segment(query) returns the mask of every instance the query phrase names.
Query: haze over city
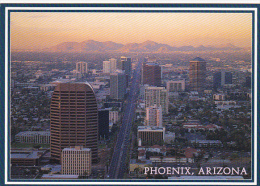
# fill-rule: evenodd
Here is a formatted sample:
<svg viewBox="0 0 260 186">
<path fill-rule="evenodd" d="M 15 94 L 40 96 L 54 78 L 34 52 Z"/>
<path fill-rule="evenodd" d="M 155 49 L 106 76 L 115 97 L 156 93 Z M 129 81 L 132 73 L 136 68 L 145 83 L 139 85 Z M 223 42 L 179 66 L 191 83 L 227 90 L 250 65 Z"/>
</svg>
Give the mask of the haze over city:
<svg viewBox="0 0 260 186">
<path fill-rule="evenodd" d="M 249 13 L 85 13 L 75 13 L 71 12 L 65 13 L 53 13 L 43 12 L 39 13 L 33 12 L 12 12 L 10 22 L 11 49 L 42 49 L 54 46 L 64 42 L 82 42 L 90 39 L 102 42 L 111 41 L 124 44 L 131 43 L 140 43 L 149 40 L 178 47 L 179 46 L 190 45 L 196 47 L 202 45 L 218 45 L 231 43 L 239 47 L 250 47 L 252 35 L 252 15 Z"/>
</svg>

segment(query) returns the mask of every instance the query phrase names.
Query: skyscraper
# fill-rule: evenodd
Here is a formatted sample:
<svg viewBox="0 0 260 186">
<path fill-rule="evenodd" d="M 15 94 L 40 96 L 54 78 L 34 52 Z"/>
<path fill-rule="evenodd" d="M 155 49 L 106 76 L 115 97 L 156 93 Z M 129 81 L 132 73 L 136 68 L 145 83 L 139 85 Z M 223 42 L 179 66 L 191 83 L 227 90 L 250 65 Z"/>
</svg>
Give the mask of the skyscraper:
<svg viewBox="0 0 260 186">
<path fill-rule="evenodd" d="M 196 91 L 200 92 L 204 91 L 205 87 L 206 79 L 206 61 L 203 59 L 199 57 L 197 57 L 191 61 L 190 62 L 189 74 L 190 82 L 190 90 L 192 91 Z"/>
<path fill-rule="evenodd" d="M 118 71 L 114 73 L 111 73 L 110 76 L 110 98 L 115 99 L 124 99 L 124 98 L 126 91 L 126 75 L 122 71 Z"/>
<path fill-rule="evenodd" d="M 158 64 L 154 63 L 143 63 L 142 74 L 142 84 L 147 84 L 151 86 L 160 86 L 161 84 L 161 68 Z"/>
<path fill-rule="evenodd" d="M 78 77 L 82 77 L 85 76 L 88 72 L 88 66 L 87 62 L 77 62 L 76 65 L 76 73 L 80 76 Z"/>
<path fill-rule="evenodd" d="M 221 72 L 217 72 L 213 74 L 213 88 L 216 89 L 227 84 L 232 84 L 232 74 L 231 72 L 219 71 Z"/>
<path fill-rule="evenodd" d="M 116 71 L 117 67 L 117 59 L 113 58 L 109 59 L 109 61 L 103 61 L 103 73 L 112 73 Z"/>
<path fill-rule="evenodd" d="M 85 148 L 90 148 L 92 155 L 92 160 L 96 162 L 98 155 L 97 147 L 98 137 L 98 117 L 97 104 L 94 92 L 92 88 L 89 84 L 83 83 L 61 83 L 56 86 L 51 101 L 50 114 L 51 136 L 51 156 L 52 160 L 61 161 L 61 153 L 63 149 L 72 146 L 82 146 Z"/>
<path fill-rule="evenodd" d="M 131 77 L 131 58 L 126 57 L 122 56 L 118 64 L 118 69 L 121 70 L 125 71 L 125 74 L 129 77 Z"/>
<path fill-rule="evenodd" d="M 145 96 L 145 106 L 146 108 L 152 106 L 157 105 L 162 107 L 162 110 L 163 114 L 167 114 L 168 112 L 168 106 L 169 102 L 168 93 L 165 87 L 158 87 L 150 86 L 146 86 L 145 89 L 144 98 Z"/>
<path fill-rule="evenodd" d="M 106 74 L 110 73 L 110 61 L 103 61 L 103 73 L 108 73 Z"/>
</svg>

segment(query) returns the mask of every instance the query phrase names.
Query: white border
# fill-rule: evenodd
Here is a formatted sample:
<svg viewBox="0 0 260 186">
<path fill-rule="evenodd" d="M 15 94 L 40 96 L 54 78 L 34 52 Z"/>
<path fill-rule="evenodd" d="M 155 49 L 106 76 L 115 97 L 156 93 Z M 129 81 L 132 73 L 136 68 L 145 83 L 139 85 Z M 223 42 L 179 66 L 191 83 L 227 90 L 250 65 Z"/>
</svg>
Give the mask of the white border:
<svg viewBox="0 0 260 186">
<path fill-rule="evenodd" d="M 254 11 L 255 22 L 254 27 L 254 36 L 255 41 L 254 50 L 255 57 L 254 62 L 255 67 L 254 74 L 255 81 L 254 84 L 254 122 L 254 138 L 254 156 L 253 158 L 255 163 L 254 166 L 255 179 L 254 182 L 234 182 L 236 183 L 228 182 L 217 182 L 212 180 L 212 182 L 187 182 L 169 182 L 137 182 L 133 181 L 129 182 L 76 182 L 28 182 L 8 181 L 8 176 L 7 167 L 9 166 L 7 161 L 5 161 L 5 179 L 5 184 L 15 184 L 40 185 L 44 184 L 49 185 L 61 185 L 59 184 L 68 185 L 123 185 L 137 185 L 135 184 L 144 185 L 188 185 L 250 185 L 257 185 L 257 82 L 257 20 L 257 8 L 150 8 L 128 7 L 119 7 L 121 8 L 113 7 L 6 7 L 5 12 L 5 99 L 5 139 L 8 139 L 8 98 L 8 83 L 9 85 L 8 76 L 8 39 L 8 21 L 9 17 L 8 14 L 9 10 L 108 10 L 106 9 L 113 10 L 227 10 L 225 11 L 237 10 Z M 5 160 L 8 154 L 8 149 L 7 148 L 8 144 L 8 140 L 5 140 Z M 240 0 L 235 3 L 244 3 L 246 2 L 242 0 Z M 221 0 L 217 2 L 219 3 L 223 2 Z M 100 2 L 108 2 L 106 1 L 97 1 Z M 246 3 L 253 2 L 251 0 Z M 206 1 L 198 1 L 202 2 L 206 3 Z M 49 2 L 48 0 L 43 3 Z M 4 2 L 1 0 L 0 3 Z M 26 0 L 22 3 L 27 2 Z M 206 181 L 211 181 L 210 179 Z M 135 1 L 131 1 L 132 3 Z M 161 1 L 164 2 L 164 0 Z M 260 2 L 260 0 L 257 1 Z"/>
</svg>

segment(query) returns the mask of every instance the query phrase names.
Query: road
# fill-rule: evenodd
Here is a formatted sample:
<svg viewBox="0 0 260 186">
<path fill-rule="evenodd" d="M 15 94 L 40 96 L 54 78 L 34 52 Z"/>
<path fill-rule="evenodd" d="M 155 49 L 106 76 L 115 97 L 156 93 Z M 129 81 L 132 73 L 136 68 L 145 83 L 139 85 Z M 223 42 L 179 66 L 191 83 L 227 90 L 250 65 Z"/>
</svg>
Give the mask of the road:
<svg viewBox="0 0 260 186">
<path fill-rule="evenodd" d="M 122 124 L 120 129 L 118 133 L 117 140 L 116 144 L 114 148 L 114 151 L 109 170 L 109 178 L 112 179 L 122 179 L 124 175 L 126 168 L 126 162 L 127 152 L 130 141 L 130 134 L 132 126 L 132 121 L 135 114 L 136 103 L 138 96 L 139 87 L 141 75 L 141 68 L 142 62 L 143 61 L 139 60 L 138 64 L 133 74 L 133 77 L 131 81 L 131 85 L 129 93 L 127 100 L 127 102 L 124 108 L 123 115 Z"/>
</svg>

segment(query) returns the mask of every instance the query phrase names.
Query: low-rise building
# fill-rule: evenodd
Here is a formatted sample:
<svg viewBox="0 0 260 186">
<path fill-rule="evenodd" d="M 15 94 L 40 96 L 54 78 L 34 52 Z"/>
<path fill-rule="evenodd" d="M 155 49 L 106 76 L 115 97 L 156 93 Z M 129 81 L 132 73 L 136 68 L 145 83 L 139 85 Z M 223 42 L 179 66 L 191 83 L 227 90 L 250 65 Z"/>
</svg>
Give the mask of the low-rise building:
<svg viewBox="0 0 260 186">
<path fill-rule="evenodd" d="M 43 150 L 25 149 L 11 149 L 11 165 L 14 166 L 38 166 L 42 157 L 47 151 L 48 150 Z"/>
<path fill-rule="evenodd" d="M 72 175 L 76 175 L 89 176 L 91 173 L 91 149 L 89 148 L 84 148 L 81 146 L 75 146 L 74 148 L 72 147 L 63 149 L 62 152 L 62 160 L 61 158 L 62 164 L 61 162 L 62 168 L 62 174 Z"/>
<path fill-rule="evenodd" d="M 138 139 L 141 139 L 141 144 L 145 146 L 146 145 L 153 145 L 157 144 L 158 145 L 162 145 L 164 141 L 165 132 L 165 128 L 163 127 L 158 127 L 142 126 L 138 126 L 138 135 L 137 133 Z"/>
<path fill-rule="evenodd" d="M 15 137 L 16 142 L 25 143 L 50 143 L 50 131 L 22 131 L 24 132 L 19 132 Z"/>
</svg>

